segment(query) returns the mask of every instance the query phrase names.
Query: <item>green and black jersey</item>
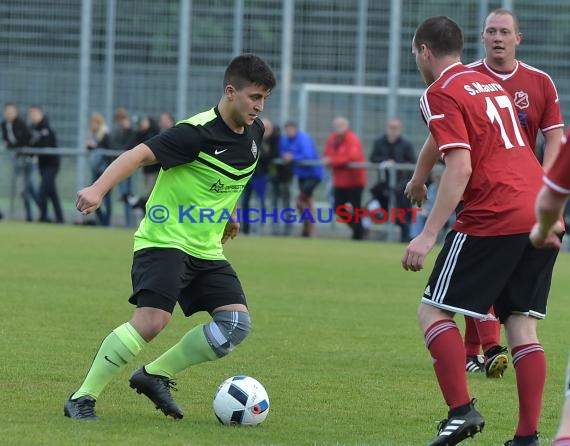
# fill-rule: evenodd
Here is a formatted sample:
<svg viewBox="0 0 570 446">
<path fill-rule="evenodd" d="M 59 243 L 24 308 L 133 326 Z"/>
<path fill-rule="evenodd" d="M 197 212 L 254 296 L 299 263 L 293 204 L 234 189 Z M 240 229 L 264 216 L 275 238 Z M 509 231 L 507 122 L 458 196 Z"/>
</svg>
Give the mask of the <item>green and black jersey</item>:
<svg viewBox="0 0 570 446">
<path fill-rule="evenodd" d="M 210 260 L 225 259 L 221 242 L 225 227 L 242 191 L 256 167 L 264 131 L 263 123 L 258 119 L 241 134 L 234 133 L 225 123 L 216 107 L 210 110 L 181 121 L 174 127 L 152 138 L 145 143 L 153 152 L 162 168 L 146 206 L 147 213 L 134 236 L 134 251 L 151 247 L 179 249 L 195 257 Z"/>
</svg>

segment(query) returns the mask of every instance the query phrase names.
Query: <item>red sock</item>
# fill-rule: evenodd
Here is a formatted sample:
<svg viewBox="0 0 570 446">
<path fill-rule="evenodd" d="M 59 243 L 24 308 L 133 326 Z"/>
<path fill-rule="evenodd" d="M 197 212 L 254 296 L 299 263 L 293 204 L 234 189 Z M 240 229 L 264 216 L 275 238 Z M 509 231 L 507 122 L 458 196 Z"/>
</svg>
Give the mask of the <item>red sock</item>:
<svg viewBox="0 0 570 446">
<path fill-rule="evenodd" d="M 430 326 L 426 331 L 424 335 L 426 345 L 433 359 L 433 365 L 439 385 L 445 400 L 450 410 L 467 404 L 471 401 L 467 387 L 467 381 L 465 367 L 465 350 L 459 330 L 454 321 L 449 319 L 445 319 L 437 322 Z"/>
<path fill-rule="evenodd" d="M 491 348 L 500 345 L 500 323 L 495 317 L 495 313 L 493 308 L 491 307 L 488 313 L 494 317 L 492 319 L 488 318 L 484 319 L 476 319 L 475 324 L 477 328 L 478 336 L 484 352 L 488 351 Z"/>
<path fill-rule="evenodd" d="M 552 446 L 570 446 L 570 437 L 558 437 L 560 438 L 556 438 L 554 442 L 553 441 Z"/>
<path fill-rule="evenodd" d="M 516 371 L 516 377 L 519 402 L 519 421 L 516 432 L 516 436 L 527 436 L 536 434 L 541 412 L 542 400 L 544 385 L 546 377 L 546 361 L 543 347 L 537 343 L 519 345 L 512 350 L 513 364 Z"/>
<path fill-rule="evenodd" d="M 465 316 L 465 332 L 464 343 L 466 352 L 466 356 L 477 356 L 480 352 L 480 344 L 478 331 L 475 322 L 475 318 L 469 316 Z"/>
</svg>

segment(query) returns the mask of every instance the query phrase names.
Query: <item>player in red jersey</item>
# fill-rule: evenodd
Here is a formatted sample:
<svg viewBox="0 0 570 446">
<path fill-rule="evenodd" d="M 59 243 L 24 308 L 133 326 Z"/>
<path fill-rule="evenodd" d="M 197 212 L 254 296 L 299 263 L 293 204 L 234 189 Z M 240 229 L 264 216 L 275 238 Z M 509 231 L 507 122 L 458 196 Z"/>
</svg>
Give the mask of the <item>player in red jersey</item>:
<svg viewBox="0 0 570 446">
<path fill-rule="evenodd" d="M 560 220 L 567 200 L 570 196 L 570 129 L 562 141 L 562 147 L 553 165 L 547 172 L 543 179 L 544 185 L 539 193 L 536 203 L 536 216 L 537 222 L 533 228 L 531 234 L 531 240 L 534 245 L 539 248 L 551 246 L 559 248 L 561 244 L 560 238 L 552 234 L 552 230 L 556 222 Z"/>
<path fill-rule="evenodd" d="M 486 74 L 498 82 L 513 96 L 518 117 L 522 128 L 536 155 L 540 158 L 540 148 L 536 145 L 538 130 L 543 134 L 545 142 L 544 167 L 550 167 L 560 148 L 560 141 L 563 134 L 563 121 L 556 88 L 550 77 L 545 73 L 516 59 L 516 50 L 522 39 L 517 18 L 511 11 L 504 9 L 496 9 L 487 16 L 481 36 L 486 52 L 486 58 L 467 65 L 472 69 Z M 507 348 L 500 346 L 500 326 L 491 307 L 488 317 L 476 319 L 469 316 L 465 317 L 466 370 L 472 372 L 484 372 L 491 378 L 501 377 L 508 365 Z M 418 166 L 405 192 L 412 201 L 423 201 L 425 195 L 424 184 L 438 157 L 437 149 L 429 137 L 418 160 Z M 479 353 L 482 346 L 485 360 L 480 359 Z"/>
<path fill-rule="evenodd" d="M 412 47 L 418 68 L 428 86 L 420 101 L 422 115 L 446 164 L 433 208 L 420 235 L 410 242 L 402 258 L 404 270 L 421 271 L 427 255 L 436 243 L 437 236 L 461 200 L 463 205 L 438 257 L 423 294 L 418 317 L 442 393 L 449 408 L 448 418 L 440 424 L 438 436 L 429 446 L 454 445 L 482 430 L 485 421 L 474 406 L 468 391 L 464 365 L 465 349 L 460 332 L 453 319 L 455 312 L 483 319 L 492 305 L 505 326 L 515 365 L 519 399 L 519 422 L 515 437 L 506 444 L 517 446 L 539 444 L 537 431 L 546 371 L 544 351 L 536 336 L 536 320 L 545 317 L 547 296 L 557 249 L 538 250 L 531 245 L 528 238 L 534 219 L 533 202 L 542 180 L 542 170 L 520 126 L 514 102 L 506 90 L 495 80 L 461 64 L 460 57 L 463 45 L 463 35 L 457 24 L 447 17 L 428 18 L 417 28 Z"/>
<path fill-rule="evenodd" d="M 536 144 L 539 129 L 544 136 L 545 144 L 544 165 L 546 169 L 551 166 L 559 150 L 561 138 L 563 134 L 563 120 L 556 88 L 551 78 L 545 73 L 516 59 L 516 49 L 522 39 L 516 16 L 508 10 L 501 9 L 491 12 L 486 19 L 481 38 L 485 46 L 486 58 L 467 65 L 471 68 L 486 74 L 499 82 L 513 97 L 517 110 L 519 120 L 528 140 L 534 148 L 537 158 L 541 160 L 540 146 Z M 488 377 L 501 377 L 508 364 L 506 348 L 500 346 L 500 325 L 496 318 L 477 319 L 465 316 L 465 340 L 468 369 L 478 362 L 480 348 L 482 347 L 486 361 L 481 371 L 486 371 Z"/>
<path fill-rule="evenodd" d="M 536 248 L 552 247 L 560 247 L 561 242 L 557 234 L 556 226 L 561 217 L 564 207 L 570 196 L 570 130 L 563 141 L 562 148 L 555 162 L 544 178 L 544 184 L 536 200 L 536 216 L 537 222 L 534 226 L 530 235 L 530 240 Z M 570 446 L 570 361 L 569 363 L 565 391 L 565 399 L 560 427 L 556 436 L 553 446 Z"/>
</svg>

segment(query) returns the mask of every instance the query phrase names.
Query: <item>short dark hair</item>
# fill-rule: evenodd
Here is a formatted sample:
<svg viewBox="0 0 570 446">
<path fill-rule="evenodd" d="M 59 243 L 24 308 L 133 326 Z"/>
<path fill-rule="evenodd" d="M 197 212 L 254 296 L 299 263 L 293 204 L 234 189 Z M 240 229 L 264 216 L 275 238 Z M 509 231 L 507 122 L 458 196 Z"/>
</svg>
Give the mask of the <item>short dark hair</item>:
<svg viewBox="0 0 570 446">
<path fill-rule="evenodd" d="M 249 84 L 262 86 L 270 90 L 274 88 L 276 84 L 276 79 L 270 67 L 259 57 L 253 54 L 247 53 L 236 57 L 231 61 L 226 69 L 224 76 L 224 88 L 231 83 L 238 91 Z"/>
<path fill-rule="evenodd" d="M 4 108 L 11 107 L 12 107 L 16 108 L 17 106 L 15 102 L 9 101 L 4 104 Z"/>
<path fill-rule="evenodd" d="M 418 26 L 414 38 L 414 44 L 417 50 L 420 48 L 421 44 L 425 44 L 436 57 L 453 55 L 454 56 L 461 55 L 463 47 L 463 34 L 461 28 L 452 20 L 448 17 L 444 16 L 435 16 L 427 19 Z"/>
</svg>

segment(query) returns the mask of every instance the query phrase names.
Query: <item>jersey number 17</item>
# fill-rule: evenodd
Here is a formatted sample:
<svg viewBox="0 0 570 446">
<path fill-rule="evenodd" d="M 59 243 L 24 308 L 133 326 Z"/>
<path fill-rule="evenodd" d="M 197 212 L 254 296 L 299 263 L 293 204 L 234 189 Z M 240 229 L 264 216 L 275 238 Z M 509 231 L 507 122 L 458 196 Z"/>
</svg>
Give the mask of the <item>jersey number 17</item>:
<svg viewBox="0 0 570 446">
<path fill-rule="evenodd" d="M 485 97 L 487 106 L 486 113 L 492 123 L 497 122 L 500 128 L 503 141 L 506 149 L 510 149 L 514 147 L 513 143 L 511 141 L 514 132 L 514 138 L 518 144 L 518 147 L 524 147 L 525 145 L 524 139 L 521 134 L 517 117 L 514 111 L 512 103 L 508 96 L 504 95 L 491 97 Z M 508 111 L 511 123 L 508 128 L 510 135 L 507 133 L 507 129 L 504 122 L 499 109 L 506 115 L 505 111 Z"/>
</svg>

